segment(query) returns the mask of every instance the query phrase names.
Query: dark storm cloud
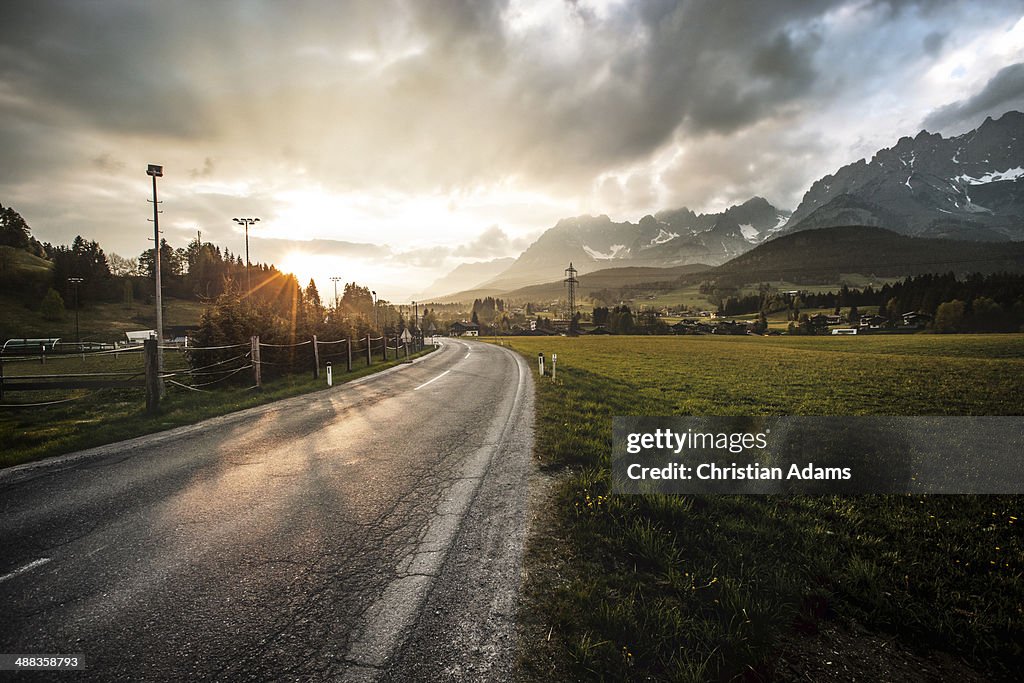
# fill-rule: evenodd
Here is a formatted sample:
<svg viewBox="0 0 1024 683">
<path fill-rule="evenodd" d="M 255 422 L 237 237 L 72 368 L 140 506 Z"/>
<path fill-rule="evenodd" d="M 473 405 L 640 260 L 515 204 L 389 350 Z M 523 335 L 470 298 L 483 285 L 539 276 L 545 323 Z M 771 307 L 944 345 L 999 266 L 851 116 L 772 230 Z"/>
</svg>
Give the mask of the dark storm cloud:
<svg viewBox="0 0 1024 683">
<path fill-rule="evenodd" d="M 0 108 L 0 154 L 2 158 L 0 165 L 0 186 L 15 184 L 25 177 L 45 174 L 49 170 L 60 168 L 61 164 L 68 162 L 64 151 L 73 144 L 68 134 L 60 131 L 52 131 L 49 127 L 25 117 L 14 116 L 4 119 Z"/>
<path fill-rule="evenodd" d="M 160 30 L 159 6 L 151 3 L 121 2 L 88 3 L 71 0 L 63 2 L 5 2 L 0 14 L 4 27 L 4 41 L 0 48 L 0 81 L 23 96 L 30 97 L 45 116 L 58 120 L 71 113 L 77 125 L 86 117 L 93 126 L 129 133 L 195 134 L 201 129 L 203 110 L 187 74 L 176 68 L 175 52 L 189 49 L 188 37 Z M 175 27 L 174 21 L 164 27 Z"/>
<path fill-rule="evenodd" d="M 740 2 L 654 0 L 614 3 L 501 0 L 407 0 L 176 2 L 51 0 L 0 3 L 0 150 L 0 199 L 50 222 L 51 235 L 76 222 L 101 232 L 145 218 L 146 162 L 166 163 L 168 230 L 194 225 L 235 240 L 229 217 L 259 214 L 269 223 L 296 190 L 314 187 L 325 195 L 351 198 L 368 221 L 344 228 L 326 222 L 305 234 L 343 235 L 353 243 L 373 242 L 402 199 L 463 195 L 492 213 L 473 216 L 473 225 L 499 224 L 516 236 L 557 221 L 550 207 L 571 204 L 581 212 L 610 211 L 593 198 L 611 197 L 618 212 L 654 211 L 682 200 L 701 211 L 712 198 L 741 201 L 754 194 L 793 200 L 815 178 L 850 160 L 835 142 L 846 126 L 861 126 L 850 137 L 866 134 L 860 113 L 882 110 L 876 127 L 885 128 L 899 115 L 915 123 L 924 115 L 918 102 L 896 115 L 892 101 L 917 86 L 930 61 L 994 31 L 1020 12 L 1014 3 L 886 2 L 775 0 Z M 947 121 L 1012 100 L 1020 74 L 1008 71 L 975 97 L 932 114 Z M 515 224 L 507 217 L 531 202 L 520 197 L 538 196 L 536 225 Z M 495 239 L 450 244 L 451 252 L 498 253 Z M 138 252 L 136 239 L 117 250 Z"/>
<path fill-rule="evenodd" d="M 507 0 L 400 0 L 342 3 L 138 3 L 125 0 L 97 3 L 65 2 L 7 3 L 2 11 L 6 32 L 0 80 L 31 97 L 42 116 L 88 124 L 98 129 L 207 143 L 261 139 L 264 154 L 292 153 L 318 176 L 342 186 L 402 183 L 415 188 L 459 186 L 468 178 L 493 179 L 515 174 L 543 183 L 579 185 L 611 166 L 644 158 L 681 133 L 691 136 L 729 134 L 809 104 L 821 79 L 819 23 L 840 0 L 811 3 L 785 0 L 744 3 L 655 1 L 613 5 L 604 13 L 576 2 L 568 5 L 571 38 L 548 26 L 516 30 L 516 8 Z M 371 55 L 366 66 L 346 61 L 351 50 Z M 890 13 L 899 14 L 908 3 L 884 3 Z"/>
<path fill-rule="evenodd" d="M 586 24 L 597 46 L 593 58 L 582 56 L 584 72 L 606 71 L 607 75 L 596 88 L 576 93 L 572 85 L 580 76 L 555 72 L 540 78 L 554 93 L 549 112 L 550 138 L 568 137 L 585 163 L 604 164 L 644 156 L 667 141 L 678 130 L 694 135 L 731 132 L 772 115 L 813 88 L 817 76 L 813 60 L 821 39 L 798 28 L 827 10 L 832 3 L 779 2 L 737 3 L 710 2 L 676 3 L 639 3 L 612 15 L 602 25 L 590 20 Z M 557 91 L 569 88 L 573 98 L 560 98 Z M 601 46 L 611 49 L 602 56 Z"/>
<path fill-rule="evenodd" d="M 1018 63 L 1000 69 L 978 93 L 966 99 L 940 107 L 927 116 L 922 125 L 928 130 L 933 131 L 965 126 L 972 127 L 977 125 L 979 119 L 987 115 L 997 116 L 1014 107 L 1024 105 L 1024 63 Z"/>
<path fill-rule="evenodd" d="M 948 33 L 935 31 L 926 35 L 922 42 L 922 46 L 925 52 L 931 56 L 936 56 L 941 52 L 942 48 L 946 41 Z"/>
</svg>

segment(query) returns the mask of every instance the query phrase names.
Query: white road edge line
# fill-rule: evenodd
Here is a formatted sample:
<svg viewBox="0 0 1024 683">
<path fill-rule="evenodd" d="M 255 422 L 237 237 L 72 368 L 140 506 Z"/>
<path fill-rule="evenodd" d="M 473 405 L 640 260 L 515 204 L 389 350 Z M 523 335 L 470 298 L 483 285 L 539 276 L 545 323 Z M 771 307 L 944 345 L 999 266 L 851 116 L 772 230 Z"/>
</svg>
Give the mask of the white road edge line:
<svg viewBox="0 0 1024 683">
<path fill-rule="evenodd" d="M 400 646 L 423 605 L 483 480 L 487 475 L 490 466 L 521 408 L 526 385 L 524 378 L 529 372 L 523 359 L 512 351 L 505 349 L 516 363 L 517 381 L 508 414 L 493 421 L 485 438 L 487 443 L 468 455 L 463 467 L 462 477 L 444 492 L 435 517 L 428 525 L 416 548 L 407 554 L 397 568 L 399 576 L 387 585 L 383 594 L 364 612 L 362 625 L 355 631 L 346 658 L 349 666 L 340 679 L 345 682 L 373 683 L 382 675 L 396 648 Z"/>
<path fill-rule="evenodd" d="M 437 376 L 430 380 L 420 385 L 413 389 L 414 391 L 426 386 L 439 379 L 450 372 L 452 371 L 450 369 L 443 372 Z"/>
<path fill-rule="evenodd" d="M 2 582 L 15 577 L 51 561 L 51 558 L 40 558 L 20 568 L 0 577 L 0 582 Z"/>
</svg>

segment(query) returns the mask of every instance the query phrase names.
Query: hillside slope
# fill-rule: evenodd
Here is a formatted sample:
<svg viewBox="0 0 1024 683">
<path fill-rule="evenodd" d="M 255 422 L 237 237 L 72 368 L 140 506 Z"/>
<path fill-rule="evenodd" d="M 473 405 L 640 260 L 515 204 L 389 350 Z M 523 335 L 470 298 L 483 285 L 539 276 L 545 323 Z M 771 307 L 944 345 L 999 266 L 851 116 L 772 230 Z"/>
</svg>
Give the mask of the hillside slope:
<svg viewBox="0 0 1024 683">
<path fill-rule="evenodd" d="M 703 275 L 724 282 L 742 284 L 771 281 L 808 282 L 838 281 L 840 274 L 858 273 L 881 277 L 898 277 L 934 272 L 953 272 L 958 274 L 1024 271 L 1024 242 L 998 243 L 912 237 L 874 226 L 840 226 L 796 232 L 767 242 Z"/>
</svg>

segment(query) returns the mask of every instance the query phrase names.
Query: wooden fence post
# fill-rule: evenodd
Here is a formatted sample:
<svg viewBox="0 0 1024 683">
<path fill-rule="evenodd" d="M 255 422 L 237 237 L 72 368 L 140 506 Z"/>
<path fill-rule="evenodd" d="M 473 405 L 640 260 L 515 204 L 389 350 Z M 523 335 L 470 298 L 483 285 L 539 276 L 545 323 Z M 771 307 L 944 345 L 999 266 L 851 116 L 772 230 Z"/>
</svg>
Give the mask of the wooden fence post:
<svg viewBox="0 0 1024 683">
<path fill-rule="evenodd" d="M 347 344 L 347 372 L 352 372 L 352 343 L 350 338 L 346 340 Z"/>
<path fill-rule="evenodd" d="M 382 338 L 381 336 L 382 344 L 382 360 L 386 362 L 388 360 L 387 355 L 387 341 L 386 334 L 382 333 Z"/>
<path fill-rule="evenodd" d="M 157 342 L 156 338 L 144 339 L 144 361 L 146 388 L 146 411 L 150 414 L 158 413 L 160 397 L 160 384 Z"/>
<path fill-rule="evenodd" d="M 367 346 L 367 365 L 368 367 L 372 365 L 372 348 L 371 337 L 368 333 L 366 338 Z"/>
<path fill-rule="evenodd" d="M 251 359 L 253 367 L 255 386 L 261 389 L 261 371 L 260 348 L 259 335 L 251 337 L 252 352 L 251 350 Z"/>
<path fill-rule="evenodd" d="M 314 333 L 312 337 L 313 356 L 314 362 L 313 375 L 313 379 L 318 379 L 320 376 L 320 363 L 317 337 Z"/>
</svg>

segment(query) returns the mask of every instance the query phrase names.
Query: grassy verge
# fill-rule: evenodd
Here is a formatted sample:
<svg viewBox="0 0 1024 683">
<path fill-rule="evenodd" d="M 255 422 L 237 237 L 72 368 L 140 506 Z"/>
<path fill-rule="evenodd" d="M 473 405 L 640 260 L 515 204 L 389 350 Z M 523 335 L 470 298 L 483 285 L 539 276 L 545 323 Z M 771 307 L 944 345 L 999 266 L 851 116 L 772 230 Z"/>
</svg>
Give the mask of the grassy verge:
<svg viewBox="0 0 1024 683">
<path fill-rule="evenodd" d="M 209 392 L 194 392 L 170 384 L 158 415 L 146 415 L 144 392 L 140 389 L 104 389 L 92 392 L 78 391 L 81 400 L 45 407 L 0 410 L 0 466 L 5 467 L 193 423 L 212 417 L 297 395 L 326 389 L 325 375 L 315 381 L 310 374 L 292 375 L 264 382 L 262 392 L 239 386 L 225 385 Z M 23 374 L 41 374 L 45 372 L 95 371 L 99 358 L 87 358 L 84 362 L 72 357 L 41 365 L 27 364 L 17 370 Z M 368 367 L 363 359 L 356 359 L 352 373 L 334 372 L 334 386 L 397 365 L 403 361 L 376 361 Z M 141 354 L 121 354 L 119 358 L 107 357 L 102 364 L 104 369 L 129 370 L 141 365 Z M 44 401 L 67 397 L 68 393 L 33 392 L 20 395 L 18 401 Z M 166 360 L 169 369 L 181 360 L 168 353 Z M 412 357 L 429 354 L 435 347 L 429 346 Z"/>
<path fill-rule="evenodd" d="M 783 645 L 838 625 L 881 635 L 910 650 L 952 652 L 992 678 L 1009 678 L 1024 654 L 1024 536 L 1020 532 L 1023 496 L 748 496 L 609 496 L 611 416 L 693 414 L 823 415 L 1020 414 L 1024 409 L 1024 336 L 866 338 L 513 338 L 511 346 L 534 362 L 538 352 L 558 353 L 558 382 L 546 378 L 537 384 L 537 450 L 543 467 L 558 475 L 550 516 L 531 540 L 527 619 L 541 636 L 526 646 L 525 676 L 537 680 L 551 677 L 549 662 L 565 661 L 566 677 L 612 680 L 765 680 L 774 677 Z"/>
<path fill-rule="evenodd" d="M 79 328 L 82 340 L 110 342 L 124 340 L 124 331 L 151 329 L 155 326 L 155 308 L 151 305 L 145 305 L 140 302 L 129 306 L 122 303 L 104 303 L 84 304 L 79 313 Z M 26 307 L 26 302 L 18 297 L 0 293 L 0 343 L 11 338 L 60 338 L 68 342 L 76 340 L 74 300 L 67 300 L 65 313 L 59 321 L 46 320 L 37 309 Z M 202 302 L 184 300 L 168 297 L 165 301 L 164 326 L 197 324 L 204 309 Z"/>
</svg>

